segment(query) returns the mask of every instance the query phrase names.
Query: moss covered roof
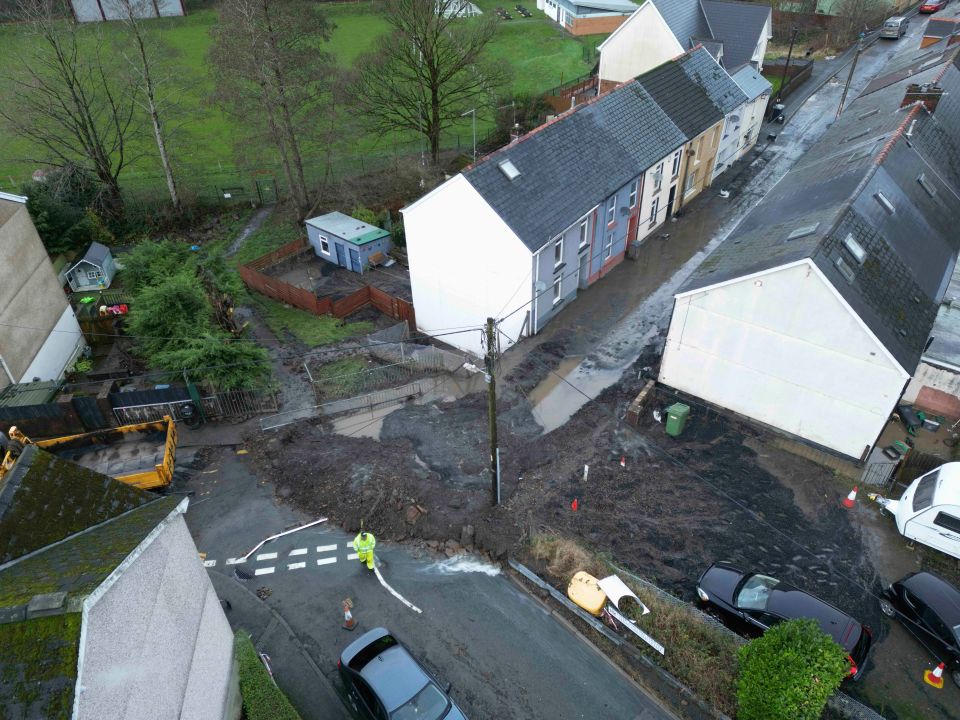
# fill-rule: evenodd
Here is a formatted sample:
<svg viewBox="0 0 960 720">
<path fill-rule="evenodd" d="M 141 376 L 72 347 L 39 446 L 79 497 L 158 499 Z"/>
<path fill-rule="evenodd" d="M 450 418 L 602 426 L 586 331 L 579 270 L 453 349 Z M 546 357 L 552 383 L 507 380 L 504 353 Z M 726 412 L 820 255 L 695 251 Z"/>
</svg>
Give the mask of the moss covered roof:
<svg viewBox="0 0 960 720">
<path fill-rule="evenodd" d="M 39 618 L 17 623 L 0 625 L 0 718 L 42 718 L 57 720 L 71 717 L 78 662 L 78 647 L 81 628 L 81 616 L 79 612 Z"/>
<path fill-rule="evenodd" d="M 57 457 L 32 445 L 28 445 L 0 486 L 0 564 L 22 556 L 154 500 L 155 495 L 124 484 L 102 474 Z"/>
</svg>

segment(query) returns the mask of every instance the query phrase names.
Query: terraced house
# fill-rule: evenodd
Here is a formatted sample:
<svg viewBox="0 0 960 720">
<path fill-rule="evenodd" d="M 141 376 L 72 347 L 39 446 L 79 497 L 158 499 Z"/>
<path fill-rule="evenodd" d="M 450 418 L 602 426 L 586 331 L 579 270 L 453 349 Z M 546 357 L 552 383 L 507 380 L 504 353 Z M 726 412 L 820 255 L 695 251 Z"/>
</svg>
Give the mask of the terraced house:
<svg viewBox="0 0 960 720">
<path fill-rule="evenodd" d="M 239 691 L 233 667 L 233 635 L 184 521 L 188 498 L 177 496 L 161 497 L 126 485 L 29 445 L 0 480 L 0 717 L 15 719 L 164 719 L 229 720 L 239 717 Z"/>
</svg>

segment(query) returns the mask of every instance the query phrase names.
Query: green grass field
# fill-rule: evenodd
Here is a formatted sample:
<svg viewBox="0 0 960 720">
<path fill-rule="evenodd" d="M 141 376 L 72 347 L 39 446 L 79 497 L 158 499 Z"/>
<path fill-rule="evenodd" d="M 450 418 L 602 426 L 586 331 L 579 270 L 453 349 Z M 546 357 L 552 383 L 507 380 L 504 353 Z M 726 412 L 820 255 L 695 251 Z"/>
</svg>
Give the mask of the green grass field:
<svg viewBox="0 0 960 720">
<path fill-rule="evenodd" d="M 247 134 L 233 125 L 234 121 L 206 102 L 213 84 L 205 59 L 211 43 L 210 31 L 216 22 L 216 11 L 201 8 L 183 17 L 149 21 L 148 30 L 158 35 L 169 51 L 162 54 L 158 74 L 175 78 L 178 91 L 178 111 L 167 121 L 174 134 L 170 142 L 183 186 L 197 193 L 217 194 L 237 171 L 235 148 Z M 503 22 L 489 51 L 494 59 L 509 64 L 513 71 L 513 91 L 520 93 L 538 93 L 588 72 L 595 61 L 589 49 L 596 45 L 597 37 L 577 39 L 569 36 L 536 11 L 534 2 L 525 3 L 535 17 Z M 343 67 L 352 64 L 359 55 L 373 47 L 375 40 L 387 30 L 387 22 L 366 3 L 328 7 L 328 17 L 337 25 L 325 47 Z M 17 191 L 39 164 L 23 158 L 43 158 L 26 141 L 4 134 L 0 138 L 0 190 Z M 120 176 L 124 188 L 154 192 L 162 196 L 164 184 L 151 135 L 147 132 L 134 140 L 133 154 L 143 155 Z M 14 71 L 18 54 L 29 57 L 30 43 L 35 41 L 19 25 L 0 25 L 0 47 L 4 47 L 5 67 Z M 344 151 L 339 166 L 350 167 L 348 155 L 390 154 L 393 142 L 412 147 L 416 139 L 408 135 L 382 141 L 365 135 Z M 115 56 L 118 68 L 125 62 L 120 46 L 124 26 L 112 22 L 81 27 L 83 33 L 103 32 L 108 47 Z M 448 133 L 447 142 L 469 143 L 470 119 L 466 118 L 461 126 Z M 266 171 L 278 171 L 271 150 L 265 147 L 260 160 L 244 160 L 246 166 L 253 162 Z M 478 134 L 483 136 L 493 124 L 489 118 L 478 118 Z M 493 0 L 481 0 L 480 6 L 488 10 L 499 4 Z M 4 71 L 0 69 L 0 98 L 4 91 Z M 319 167 L 324 161 L 307 157 L 307 163 Z"/>
</svg>

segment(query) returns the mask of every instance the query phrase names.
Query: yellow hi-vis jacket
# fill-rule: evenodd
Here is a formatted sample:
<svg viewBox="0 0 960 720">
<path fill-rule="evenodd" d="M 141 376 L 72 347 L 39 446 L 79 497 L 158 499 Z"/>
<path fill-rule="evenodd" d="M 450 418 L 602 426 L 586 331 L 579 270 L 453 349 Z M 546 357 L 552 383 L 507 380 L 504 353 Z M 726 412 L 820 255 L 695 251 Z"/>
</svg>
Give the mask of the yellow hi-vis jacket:
<svg viewBox="0 0 960 720">
<path fill-rule="evenodd" d="M 366 540 L 362 539 L 362 533 L 360 533 L 353 539 L 353 547 L 357 553 L 364 553 L 371 552 L 375 549 L 376 541 L 372 533 L 366 532 Z"/>
</svg>

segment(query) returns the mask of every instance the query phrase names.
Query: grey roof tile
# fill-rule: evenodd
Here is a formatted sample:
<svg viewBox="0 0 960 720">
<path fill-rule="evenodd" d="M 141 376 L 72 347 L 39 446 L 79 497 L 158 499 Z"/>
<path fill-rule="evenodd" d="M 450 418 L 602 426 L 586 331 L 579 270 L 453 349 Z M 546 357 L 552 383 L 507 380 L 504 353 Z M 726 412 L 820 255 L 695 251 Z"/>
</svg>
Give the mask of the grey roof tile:
<svg viewBox="0 0 960 720">
<path fill-rule="evenodd" d="M 716 123 L 723 119 L 723 113 L 711 100 L 704 89 L 688 77 L 686 73 L 681 67 L 680 62 L 690 56 L 686 55 L 679 60 L 669 61 L 643 74 L 636 79 L 684 134 L 688 140 L 693 139 Z"/>
<path fill-rule="evenodd" d="M 587 104 L 578 107 L 485 158 L 462 174 L 531 251 L 535 251 L 612 193 L 684 143 L 687 138 L 637 81 L 631 81 Z M 508 159 L 521 174 L 511 182 L 501 170 L 500 164 Z"/>
<path fill-rule="evenodd" d="M 826 133 L 752 211 L 682 287 L 681 292 L 698 289 L 810 257 L 847 302 L 905 369 L 912 372 L 922 353 L 955 266 L 960 239 L 952 226 L 960 215 L 960 151 L 956 139 L 960 133 L 960 70 L 952 63 L 929 70 L 856 99 Z M 909 82 L 936 81 L 946 91 L 934 114 L 898 107 Z M 859 264 L 842 243 L 850 233 L 866 252 L 865 262 Z M 874 197 L 879 191 L 895 206 L 890 214 Z M 792 240 L 787 237 L 800 227 L 815 228 L 809 235 Z M 838 268 L 837 260 L 843 260 L 844 271 Z M 924 172 L 924 185 L 917 180 Z"/>
<path fill-rule="evenodd" d="M 690 42 L 695 39 L 716 38 L 701 7 L 700 0 L 652 0 L 654 4 L 682 46 L 686 49 L 692 48 L 695 43 Z"/>
<path fill-rule="evenodd" d="M 86 251 L 81 260 L 100 266 L 102 266 L 106 259 L 110 254 L 109 248 L 94 240 Z"/>
<path fill-rule="evenodd" d="M 757 3 L 721 0 L 702 0 L 702 7 L 715 39 L 722 41 L 724 46 L 723 65 L 729 71 L 734 71 L 750 62 L 771 12 L 770 6 Z"/>
<path fill-rule="evenodd" d="M 678 63 L 688 77 L 700 86 L 711 100 L 725 116 L 748 101 L 747 96 L 705 48 L 700 47 L 679 59 Z"/>
<path fill-rule="evenodd" d="M 754 100 L 765 92 L 768 93 L 772 90 L 772 84 L 754 68 L 748 65 L 741 68 L 731 75 L 732 78 L 747 96 L 749 100 Z"/>
</svg>

